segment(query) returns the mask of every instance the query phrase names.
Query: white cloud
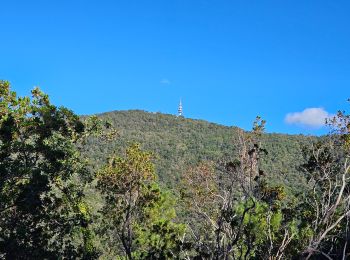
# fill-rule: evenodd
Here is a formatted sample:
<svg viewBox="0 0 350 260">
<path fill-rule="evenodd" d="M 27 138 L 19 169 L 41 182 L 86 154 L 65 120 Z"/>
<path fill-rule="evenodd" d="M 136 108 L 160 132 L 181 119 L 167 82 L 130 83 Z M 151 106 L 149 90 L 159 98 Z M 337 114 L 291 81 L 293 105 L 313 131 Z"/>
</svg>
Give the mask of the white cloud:
<svg viewBox="0 0 350 260">
<path fill-rule="evenodd" d="M 171 83 L 171 81 L 165 78 L 161 80 L 160 83 L 166 85 L 172 84 Z"/>
<path fill-rule="evenodd" d="M 285 118 L 285 122 L 289 124 L 293 124 L 300 125 L 313 128 L 320 128 L 325 125 L 325 120 L 328 118 L 332 117 L 333 115 L 329 113 L 325 110 L 322 108 L 307 108 L 301 112 L 288 113 Z"/>
</svg>

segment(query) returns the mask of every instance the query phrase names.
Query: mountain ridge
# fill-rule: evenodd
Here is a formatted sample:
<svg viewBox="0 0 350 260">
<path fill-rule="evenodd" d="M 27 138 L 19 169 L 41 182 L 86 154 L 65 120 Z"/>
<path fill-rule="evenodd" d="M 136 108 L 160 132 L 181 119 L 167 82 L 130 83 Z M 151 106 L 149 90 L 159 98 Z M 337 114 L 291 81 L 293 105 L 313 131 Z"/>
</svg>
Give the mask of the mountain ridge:
<svg viewBox="0 0 350 260">
<path fill-rule="evenodd" d="M 96 113 L 92 114 L 85 114 L 81 115 L 81 117 L 96 116 L 100 117 L 101 116 L 105 116 L 111 113 L 138 112 L 149 114 L 170 116 L 176 118 L 180 118 L 177 115 L 168 113 L 149 111 L 142 109 L 124 109 L 120 110 L 114 110 L 103 112 Z M 192 118 L 184 116 L 181 118 L 197 121 L 203 122 L 223 127 L 232 128 L 237 128 L 248 132 L 251 130 L 242 129 L 244 128 L 234 125 L 227 125 L 200 118 Z M 274 134 L 279 135 L 294 136 L 315 137 L 319 137 L 318 135 L 308 134 L 298 133 L 300 134 L 295 134 L 279 132 L 265 132 L 265 134 Z M 253 118 L 252 121 L 253 123 Z"/>
<path fill-rule="evenodd" d="M 116 141 L 103 146 L 99 144 L 97 139 L 92 138 L 88 142 L 86 148 L 86 155 L 97 165 L 103 164 L 111 153 L 122 153 L 127 146 L 134 142 L 140 143 L 144 149 L 148 150 L 157 155 L 155 162 L 160 181 L 165 185 L 171 187 L 175 185 L 188 168 L 204 161 L 211 161 L 216 162 L 224 160 L 232 160 L 236 157 L 237 145 L 234 141 L 240 128 L 235 126 L 227 126 L 202 120 L 194 119 L 156 112 L 150 112 L 138 110 L 118 110 L 96 114 L 98 118 L 109 121 L 118 130 L 119 136 Z M 262 136 L 262 143 L 269 153 L 262 161 L 264 169 L 272 176 L 271 183 L 284 183 L 292 189 L 295 185 L 305 185 L 305 179 L 300 173 L 299 166 L 303 161 L 302 148 L 318 137 L 277 133 L 267 133 Z M 296 186 L 296 190 L 302 189 Z"/>
</svg>

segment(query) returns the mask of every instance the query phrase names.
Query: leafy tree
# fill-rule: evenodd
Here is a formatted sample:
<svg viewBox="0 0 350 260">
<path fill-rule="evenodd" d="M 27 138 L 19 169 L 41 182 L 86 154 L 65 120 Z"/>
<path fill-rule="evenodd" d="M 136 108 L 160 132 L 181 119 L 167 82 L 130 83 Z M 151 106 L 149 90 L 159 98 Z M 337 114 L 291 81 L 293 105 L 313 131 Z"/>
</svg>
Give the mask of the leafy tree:
<svg viewBox="0 0 350 260">
<path fill-rule="evenodd" d="M 48 97 L 37 88 L 32 91 L 32 100 L 28 97 L 17 97 L 16 93 L 11 91 L 9 82 L 0 81 L 0 251 L 3 256 L 10 259 L 74 258 L 92 258 L 95 254 L 95 250 L 91 242 L 92 234 L 89 228 L 90 216 L 84 200 L 83 191 L 83 186 L 91 177 L 85 161 L 81 159 L 80 154 L 76 147 L 77 142 L 85 133 L 85 126 L 73 112 L 63 107 L 59 108 L 51 104 Z"/>
<path fill-rule="evenodd" d="M 191 253 L 197 257 L 208 259 L 247 259 L 251 258 L 264 259 L 283 259 L 291 242 L 297 238 L 298 232 L 298 224 L 297 219 L 291 218 L 284 214 L 282 205 L 285 195 L 283 187 L 271 187 L 267 185 L 265 172 L 261 169 L 260 160 L 263 155 L 267 153 L 261 146 L 260 139 L 264 129 L 264 121 L 258 117 L 250 134 L 242 132 L 238 137 L 238 160 L 224 163 L 215 168 L 213 164 L 204 163 L 189 171 L 184 175 L 181 192 L 188 209 L 188 226 L 191 231 L 190 237 L 196 252 Z"/>
<path fill-rule="evenodd" d="M 308 180 L 310 189 L 308 191 L 306 197 L 301 204 L 303 208 L 303 221 L 311 227 L 312 231 L 307 246 L 303 252 L 303 256 L 307 259 L 321 257 L 330 259 L 334 258 L 341 259 L 347 259 L 350 255 L 350 251 L 348 245 L 350 237 L 349 229 L 350 211 L 350 180 L 349 176 L 350 172 L 350 148 L 349 144 L 350 136 L 350 116 L 340 111 L 334 118 L 328 120 L 328 123 L 331 128 L 331 133 L 327 136 L 323 138 L 322 142 L 317 142 L 304 151 L 307 161 L 302 167 Z"/>
<path fill-rule="evenodd" d="M 169 205 L 169 197 L 162 193 L 156 182 L 156 177 L 152 160 L 152 154 L 141 151 L 139 145 L 135 144 L 129 147 L 126 151 L 125 157 L 119 157 L 115 156 L 109 159 L 108 164 L 98 173 L 98 188 L 105 197 L 106 203 L 102 210 L 104 222 L 104 226 L 105 238 L 109 247 L 114 250 L 115 255 L 129 259 L 147 258 L 156 259 L 161 259 L 168 258 L 175 255 L 181 248 L 181 241 L 180 239 L 184 229 L 183 225 L 175 224 L 172 220 L 176 216 L 171 202 Z"/>
</svg>

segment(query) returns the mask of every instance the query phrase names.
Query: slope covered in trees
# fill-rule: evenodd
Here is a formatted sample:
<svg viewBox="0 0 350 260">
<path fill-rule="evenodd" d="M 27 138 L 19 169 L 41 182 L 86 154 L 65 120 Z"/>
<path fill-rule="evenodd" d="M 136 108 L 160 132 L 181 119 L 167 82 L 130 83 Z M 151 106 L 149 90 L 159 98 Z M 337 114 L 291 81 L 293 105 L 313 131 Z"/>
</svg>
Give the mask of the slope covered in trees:
<svg viewBox="0 0 350 260">
<path fill-rule="evenodd" d="M 251 132 L 210 124 L 206 122 L 140 112 L 125 112 L 80 118 L 69 109 L 51 104 L 48 96 L 36 88 L 30 97 L 19 97 L 11 90 L 8 82 L 0 81 L 0 259 L 245 259 L 348 259 L 350 255 L 350 185 L 350 115 L 340 112 L 329 123 L 334 132 L 322 138 L 311 138 L 264 134 L 265 121 L 257 116 Z M 169 159 L 161 143 L 176 142 L 169 146 Z M 132 141 L 140 141 L 152 152 L 146 151 Z M 115 120 L 113 115 L 124 115 L 129 119 Z M 172 156 L 171 149 L 176 149 L 176 156 Z M 155 151 L 159 154 L 155 164 Z M 163 183 L 156 177 L 161 175 Z M 118 125 L 119 133 L 113 127 Z M 128 113 L 136 113 L 133 118 Z M 288 192 L 287 187 L 295 192 Z M 109 117 L 110 123 L 104 121 Z"/>
<path fill-rule="evenodd" d="M 228 127 L 201 120 L 188 119 L 167 114 L 153 113 L 137 110 L 110 112 L 98 115 L 100 119 L 107 120 L 117 129 L 119 136 L 115 142 L 111 142 L 107 146 L 99 144 L 97 140 L 93 138 L 89 140 L 86 148 L 88 156 L 99 165 L 103 163 L 108 155 L 115 150 L 120 152 L 127 147 L 129 143 L 137 142 L 141 144 L 143 148 L 152 152 L 157 156 L 156 167 L 161 182 L 171 187 L 178 182 L 180 177 L 188 168 L 202 161 L 211 161 L 215 162 L 232 160 L 237 151 L 239 127 Z M 301 190 L 305 180 L 298 168 L 303 161 L 302 151 L 303 147 L 311 143 L 314 138 L 301 135 L 269 134 L 263 134 L 262 141 L 268 153 L 262 162 L 264 170 L 274 177 L 270 180 L 275 183 L 283 182 L 297 190 Z"/>
</svg>

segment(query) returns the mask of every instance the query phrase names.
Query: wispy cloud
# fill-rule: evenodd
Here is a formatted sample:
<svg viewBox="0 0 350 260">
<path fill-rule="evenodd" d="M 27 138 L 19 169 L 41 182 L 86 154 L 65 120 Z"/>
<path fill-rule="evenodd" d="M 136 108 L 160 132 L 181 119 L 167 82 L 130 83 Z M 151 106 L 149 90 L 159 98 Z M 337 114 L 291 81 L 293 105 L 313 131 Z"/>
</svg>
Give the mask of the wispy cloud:
<svg viewBox="0 0 350 260">
<path fill-rule="evenodd" d="M 325 110 L 322 108 L 307 108 L 301 112 L 298 112 L 288 113 L 285 118 L 285 122 L 289 124 L 292 124 L 299 125 L 311 128 L 320 128 L 324 126 L 325 124 L 325 120 L 328 118 L 333 117 L 333 115 L 329 113 Z"/>
<path fill-rule="evenodd" d="M 165 78 L 163 78 L 160 82 L 161 84 L 166 85 L 170 85 L 171 83 L 171 81 Z"/>
</svg>

